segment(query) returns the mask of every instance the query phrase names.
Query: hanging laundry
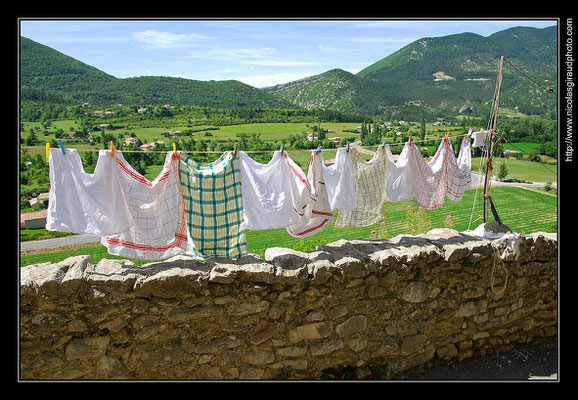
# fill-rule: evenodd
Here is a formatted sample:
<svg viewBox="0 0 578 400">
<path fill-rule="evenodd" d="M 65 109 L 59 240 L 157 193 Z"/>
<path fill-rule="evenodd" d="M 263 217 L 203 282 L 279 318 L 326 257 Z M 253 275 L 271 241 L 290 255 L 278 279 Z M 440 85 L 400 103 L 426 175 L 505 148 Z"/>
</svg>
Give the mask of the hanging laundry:
<svg viewBox="0 0 578 400">
<path fill-rule="evenodd" d="M 414 163 L 409 162 L 410 148 L 410 144 L 406 141 L 397 161 L 395 162 L 389 146 L 390 145 L 386 144 L 386 188 L 385 192 L 386 200 L 392 202 L 399 202 L 414 198 L 415 186 L 415 179 L 413 167 Z"/>
<path fill-rule="evenodd" d="M 448 146 L 447 167 L 447 190 L 446 197 L 450 200 L 455 202 L 461 200 L 465 191 L 471 186 L 471 163 L 472 159 L 471 154 L 471 142 L 470 135 L 466 134 L 463 138 L 457 160 L 456 160 L 454 151 L 449 141 L 447 141 L 446 146 Z"/>
<path fill-rule="evenodd" d="M 239 150 L 245 228 L 252 230 L 261 230 L 282 228 L 299 223 L 300 219 L 304 214 L 305 207 L 315 201 L 305 175 L 301 168 L 292 160 L 286 152 L 275 151 L 270 161 L 266 164 L 259 163 L 250 158 L 246 152 Z"/>
<path fill-rule="evenodd" d="M 228 151 L 212 163 L 199 163 L 182 153 L 180 154 L 179 173 L 185 207 L 185 215 L 187 227 L 187 250 L 184 254 L 203 260 L 210 256 L 237 258 L 246 254 L 246 244 L 243 211 L 243 200 L 241 192 L 241 178 L 239 162 L 239 158 Z"/>
<path fill-rule="evenodd" d="M 447 171 L 446 167 L 447 153 L 447 148 L 445 145 L 446 140 L 444 139 L 430 162 L 426 162 L 414 141 L 410 143 L 410 147 L 409 162 L 413 164 L 411 167 L 414 171 L 415 183 L 415 189 L 413 199 L 420 207 L 427 209 L 436 209 L 442 207 L 445 195 L 447 191 Z"/>
<path fill-rule="evenodd" d="M 334 218 L 332 213 L 322 167 L 323 165 L 323 155 L 321 151 L 313 150 L 311 156 L 307 175 L 307 179 L 312 195 L 316 199 L 312 203 L 309 197 L 305 197 L 305 201 L 303 213 L 299 218 L 299 222 L 286 228 L 287 232 L 294 237 L 306 237 L 311 236 L 319 232 L 332 223 Z"/>
<path fill-rule="evenodd" d="M 385 201 L 386 175 L 386 163 L 385 146 L 380 145 L 371 160 L 366 161 L 357 149 L 351 148 L 353 164 L 355 172 L 355 178 L 357 191 L 356 206 L 354 210 L 339 210 L 339 214 L 335 225 L 338 227 L 361 227 L 368 226 L 384 218 L 383 206 Z"/>
<path fill-rule="evenodd" d="M 115 151 L 114 155 L 121 188 L 134 223 L 128 230 L 117 235 L 103 236 L 100 241 L 107 249 L 110 254 L 136 259 L 155 260 L 167 258 L 181 253 L 187 249 L 187 239 L 183 199 L 178 174 L 179 155 L 171 151 L 167 153 L 162 170 L 158 176 L 151 182 L 135 170 L 125 159 L 121 151 Z"/>
<path fill-rule="evenodd" d="M 356 208 L 357 192 L 355 181 L 355 176 L 352 158 L 352 151 L 348 151 L 344 148 L 338 148 L 336 154 L 335 163 L 327 167 L 322 161 L 321 166 L 331 209 L 336 210 L 340 209 L 345 210 L 352 210 Z M 322 152 L 318 154 L 323 157 Z"/>
<path fill-rule="evenodd" d="M 45 229 L 49 231 L 59 231 L 100 236 L 115 234 L 128 230 L 133 223 L 125 202 L 116 168 L 116 162 L 108 150 L 100 150 L 94 173 L 90 174 L 85 172 L 79 155 L 76 149 L 67 148 L 64 155 L 60 149 L 51 149 L 49 155 L 49 175 L 50 179 L 49 202 Z"/>
<path fill-rule="evenodd" d="M 485 143 L 486 139 L 486 137 L 489 132 L 488 130 L 482 130 L 474 132 L 471 132 L 473 130 L 470 128 L 471 136 L 474 140 L 472 146 L 475 148 L 483 147 Z"/>
</svg>

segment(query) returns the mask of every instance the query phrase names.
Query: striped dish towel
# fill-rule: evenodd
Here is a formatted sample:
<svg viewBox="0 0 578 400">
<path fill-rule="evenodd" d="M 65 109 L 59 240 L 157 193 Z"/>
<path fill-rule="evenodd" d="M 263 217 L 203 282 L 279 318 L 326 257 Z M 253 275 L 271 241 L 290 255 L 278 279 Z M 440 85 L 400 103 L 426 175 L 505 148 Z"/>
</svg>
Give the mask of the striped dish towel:
<svg viewBox="0 0 578 400">
<path fill-rule="evenodd" d="M 182 195 L 178 177 L 178 156 L 171 151 L 167 153 L 162 170 L 155 180 L 150 181 L 135 170 L 125 159 L 121 151 L 116 151 L 114 155 L 117 176 L 119 177 L 120 187 L 125 200 L 128 211 L 132 219 L 132 224 L 128 230 L 118 234 L 101 237 L 101 242 L 110 254 L 131 258 L 149 260 L 158 260 L 168 258 L 181 253 L 185 250 L 187 241 Z"/>
<path fill-rule="evenodd" d="M 355 177 L 357 192 L 357 205 L 355 209 L 351 210 L 339 210 L 339 214 L 335 225 L 338 227 L 365 227 L 377 222 L 385 217 L 384 211 L 386 180 L 386 158 L 385 147 L 381 144 L 371 160 L 366 161 L 361 154 L 356 148 L 351 148 L 353 163 L 355 171 Z"/>
</svg>

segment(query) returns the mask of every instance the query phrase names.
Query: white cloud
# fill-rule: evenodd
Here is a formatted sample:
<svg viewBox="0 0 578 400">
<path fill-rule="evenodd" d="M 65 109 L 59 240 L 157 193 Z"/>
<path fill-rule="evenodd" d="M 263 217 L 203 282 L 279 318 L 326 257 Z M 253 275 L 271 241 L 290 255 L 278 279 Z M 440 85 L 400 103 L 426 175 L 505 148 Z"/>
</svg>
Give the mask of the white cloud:
<svg viewBox="0 0 578 400">
<path fill-rule="evenodd" d="M 299 66 L 303 66 L 320 65 L 317 63 L 312 62 L 294 61 L 289 61 L 269 59 L 270 60 L 260 60 L 246 61 L 243 63 L 262 66 L 284 67 Z"/>
<path fill-rule="evenodd" d="M 239 81 L 250 85 L 257 88 L 261 88 L 290 82 L 301 79 L 318 74 L 318 72 L 290 73 L 288 72 L 279 72 L 281 73 L 269 74 L 253 75 L 233 78 Z"/>
<path fill-rule="evenodd" d="M 146 30 L 144 31 L 136 32 L 132 35 L 135 40 L 146 48 L 153 49 L 159 49 L 183 47 L 202 39 L 207 39 L 207 37 L 203 35 L 195 33 L 185 34 L 177 34 L 169 32 L 162 32 L 154 30 Z"/>
<path fill-rule="evenodd" d="M 400 37 L 398 38 L 389 36 L 385 37 L 373 36 L 355 36 L 351 37 L 344 38 L 344 40 L 352 42 L 378 43 L 410 43 L 418 39 L 417 38 L 405 37 Z"/>
</svg>

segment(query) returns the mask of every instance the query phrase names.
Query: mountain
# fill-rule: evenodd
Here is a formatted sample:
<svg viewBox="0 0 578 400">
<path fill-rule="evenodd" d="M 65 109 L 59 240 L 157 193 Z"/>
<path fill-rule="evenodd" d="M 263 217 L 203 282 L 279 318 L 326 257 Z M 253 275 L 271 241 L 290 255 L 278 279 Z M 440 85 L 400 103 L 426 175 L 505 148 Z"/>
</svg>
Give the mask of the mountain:
<svg viewBox="0 0 578 400">
<path fill-rule="evenodd" d="M 488 111 L 495 90 L 498 60 L 501 55 L 508 61 L 526 74 L 547 86 L 555 86 L 557 69 L 556 26 L 543 29 L 518 27 L 505 30 L 486 37 L 471 33 L 465 33 L 434 38 L 423 38 L 415 41 L 354 75 L 340 70 L 333 70 L 312 77 L 266 89 L 270 93 L 302 107 L 322 106 L 341 111 L 353 111 L 360 113 L 393 117 L 431 115 L 441 110 L 455 114 L 464 106 L 483 114 Z M 556 96 L 542 91 L 508 64 L 504 62 L 501 105 L 524 113 L 556 115 Z"/>
<path fill-rule="evenodd" d="M 249 85 L 234 80 L 224 81 L 203 81 L 169 77 L 151 76 L 132 78 L 117 78 L 25 37 L 20 37 L 20 83 L 22 100 L 42 100 L 88 102 L 94 104 L 108 104 L 115 103 L 144 105 L 149 104 L 169 104 L 178 105 L 182 104 L 222 108 L 247 107 L 293 107 L 290 103 Z"/>
<path fill-rule="evenodd" d="M 504 107 L 514 108 L 520 104 L 529 104 L 528 99 L 535 95 L 520 90 L 516 95 L 507 92 L 530 81 L 510 66 L 511 63 L 530 77 L 539 77 L 538 82 L 548 81 L 552 84 L 556 83 L 557 63 L 556 27 L 540 29 L 523 27 L 518 27 L 505 30 L 486 37 L 471 33 L 465 33 L 443 37 L 419 39 L 387 57 L 360 71 L 357 76 L 368 79 L 392 92 L 405 94 L 406 102 L 415 101 L 422 102 L 425 107 L 440 107 L 458 111 L 462 105 L 467 105 L 474 109 L 484 108 L 484 103 L 491 102 L 495 89 L 498 61 L 499 57 L 503 55 L 506 60 L 503 67 L 502 99 L 506 102 L 500 104 Z M 535 107 L 525 111 L 540 113 L 545 109 L 555 112 L 556 98 L 552 94 L 547 94 L 534 101 Z"/>
<path fill-rule="evenodd" d="M 339 69 L 334 69 L 324 73 L 285 84 L 264 88 L 265 91 L 292 103 L 296 106 L 307 109 L 328 109 L 345 113 L 362 114 L 371 114 L 375 115 L 383 113 L 387 108 L 395 105 L 402 98 L 388 92 L 383 88 L 366 79 L 357 76 L 349 72 Z"/>
<path fill-rule="evenodd" d="M 253 107 L 324 109 L 349 114 L 378 115 L 385 118 L 410 119 L 457 113 L 466 106 L 477 116 L 487 115 L 493 97 L 499 56 L 505 56 L 500 106 L 529 114 L 545 115 L 555 118 L 557 105 L 556 96 L 537 87 L 528 77 L 548 87 L 555 87 L 557 80 L 557 32 L 555 26 L 542 29 L 518 27 L 498 32 L 486 37 L 471 33 L 464 33 L 434 38 L 428 37 L 417 40 L 355 74 L 339 69 L 333 69 L 320 74 L 289 83 L 261 89 L 236 81 L 202 81 L 179 78 L 151 76 L 119 79 L 29 39 L 21 36 L 20 71 L 22 100 L 28 100 L 89 102 L 93 104 L 185 104 L 220 108 Z"/>
</svg>

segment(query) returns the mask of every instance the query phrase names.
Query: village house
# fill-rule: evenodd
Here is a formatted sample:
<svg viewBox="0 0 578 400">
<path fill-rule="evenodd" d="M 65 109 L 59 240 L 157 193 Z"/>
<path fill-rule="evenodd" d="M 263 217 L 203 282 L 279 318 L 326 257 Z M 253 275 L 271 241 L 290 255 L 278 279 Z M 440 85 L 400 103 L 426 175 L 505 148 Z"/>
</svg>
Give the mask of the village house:
<svg viewBox="0 0 578 400">
<path fill-rule="evenodd" d="M 139 146 L 141 150 L 146 151 L 153 149 L 155 146 L 155 144 L 158 144 L 160 146 L 165 146 L 166 144 L 166 142 L 162 141 L 155 141 L 157 142 L 153 142 L 141 145 L 142 146 Z"/>
<path fill-rule="evenodd" d="M 44 228 L 46 223 L 47 209 L 44 209 L 39 211 L 26 213 L 20 213 L 20 229 L 40 229 Z"/>
<path fill-rule="evenodd" d="M 141 150 L 146 151 L 150 150 L 150 149 L 154 148 L 154 141 L 153 143 L 149 143 L 139 146 Z"/>
<path fill-rule="evenodd" d="M 139 139 L 135 137 L 130 137 L 125 139 L 125 145 L 129 145 L 134 144 L 138 145 L 139 141 Z"/>
</svg>

